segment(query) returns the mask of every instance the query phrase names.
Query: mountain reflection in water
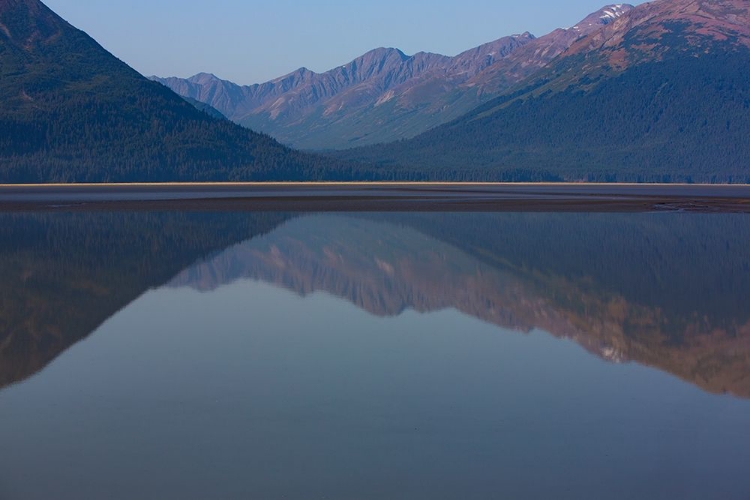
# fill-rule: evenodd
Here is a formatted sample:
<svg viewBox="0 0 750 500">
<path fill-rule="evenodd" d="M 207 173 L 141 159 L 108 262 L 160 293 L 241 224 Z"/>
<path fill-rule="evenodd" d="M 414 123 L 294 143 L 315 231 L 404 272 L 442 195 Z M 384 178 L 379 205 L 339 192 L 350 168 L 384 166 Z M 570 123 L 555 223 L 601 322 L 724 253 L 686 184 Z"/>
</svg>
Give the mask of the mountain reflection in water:
<svg viewBox="0 0 750 500">
<path fill-rule="evenodd" d="M 79 213 L 65 214 L 1 215 L 0 277 L 4 288 L 0 302 L 0 388 L 20 381 L 37 372 L 147 290 L 165 285 L 208 291 L 244 278 L 281 286 L 304 296 L 320 291 L 339 297 L 377 316 L 395 316 L 409 309 L 426 313 L 451 308 L 495 325 L 525 333 L 538 328 L 558 337 L 571 339 L 593 354 L 614 362 L 636 362 L 668 372 L 707 391 L 750 398 L 750 270 L 745 251 L 750 245 L 750 225 L 745 215 L 636 214 L 340 214 L 306 215 L 278 214 Z"/>
</svg>

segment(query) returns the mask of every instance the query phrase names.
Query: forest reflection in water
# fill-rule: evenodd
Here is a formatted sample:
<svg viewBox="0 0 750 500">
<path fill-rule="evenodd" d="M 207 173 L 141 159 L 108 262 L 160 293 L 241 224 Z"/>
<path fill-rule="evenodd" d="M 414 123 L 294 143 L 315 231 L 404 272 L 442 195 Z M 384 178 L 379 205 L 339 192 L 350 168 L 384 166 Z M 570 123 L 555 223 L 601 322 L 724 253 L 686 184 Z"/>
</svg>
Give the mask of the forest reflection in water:
<svg viewBox="0 0 750 500">
<path fill-rule="evenodd" d="M 322 417 L 315 405 L 328 398 L 338 402 L 324 418 L 346 430 L 367 406 L 389 425 L 431 422 L 443 432 L 457 432 L 478 418 L 443 406 L 481 409 L 487 419 L 500 408 L 478 402 L 492 393 L 506 395 L 503 417 L 521 438 L 534 442 L 533 429 L 518 426 L 523 419 L 549 425 L 515 390 L 555 399 L 538 385 L 552 366 L 561 371 L 560 396 L 581 405 L 560 404 L 570 415 L 548 415 L 547 419 L 579 419 L 563 432 L 559 446 L 581 445 L 570 457 L 601 453 L 594 443 L 607 432 L 620 432 L 584 414 L 584 408 L 623 425 L 623 411 L 615 401 L 641 392 L 666 406 L 628 408 L 631 419 L 661 419 L 678 405 L 664 391 L 677 392 L 705 429 L 692 429 L 694 442 L 685 441 L 684 428 L 659 444 L 675 453 L 712 437 L 713 451 L 735 461 L 745 456 L 737 448 L 749 441 L 747 430 L 733 437 L 734 425 L 750 415 L 750 269 L 745 250 L 750 242 L 750 219 L 740 214 L 398 214 L 162 213 L 5 214 L 2 218 L 0 264 L 3 290 L 0 312 L 0 409 L 19 397 L 43 406 L 50 391 L 54 369 L 74 373 L 88 362 L 87 376 L 119 381 L 116 387 L 85 388 L 93 399 L 104 390 L 128 412 L 141 405 L 126 381 L 136 373 L 107 379 L 108 365 L 143 371 L 157 387 L 181 372 L 187 402 L 191 390 L 206 390 L 185 367 L 197 363 L 208 373 L 221 373 L 238 363 L 223 384 L 225 388 L 257 376 L 300 404 L 288 406 L 256 394 L 259 407 L 243 408 L 266 416 L 258 427 L 284 434 L 283 421 Z M 500 459 L 498 450 L 483 449 L 482 434 L 491 441 L 490 426 L 463 436 L 488 463 L 459 447 L 477 469 L 464 477 L 489 486 L 481 472 Z M 724 477 L 734 468 L 728 464 L 724 473 L 703 471 L 705 488 L 722 488 L 728 499 L 750 492 L 746 479 Z M 292 352 L 304 377 L 329 384 L 329 391 L 268 381 L 284 379 Z M 333 439 L 331 449 L 307 448 L 309 434 L 297 435 L 285 444 L 289 450 L 341 454 Z M 381 393 L 388 370 L 402 371 L 405 392 Z M 436 392 L 422 372 L 441 378 L 443 392 L 410 407 L 408 397 Z M 230 349 L 248 345 L 266 355 L 245 366 Z M 422 435 L 420 441 L 438 457 L 458 450 Z M 360 390 L 355 397 L 340 377 L 350 373 L 356 360 Z M 17 404 L 0 421 L 5 429 L 27 418 Z M 449 372 L 440 374 L 424 364 L 433 348 Z M 442 470 L 438 458 L 414 471 L 428 476 Z M 463 384 L 481 377 L 493 377 L 485 391 Z M 295 492 L 267 487 L 256 492 L 270 498 Z M 656 479 L 639 491 L 645 499 L 661 483 Z M 662 449 L 672 461 L 667 469 L 675 474 L 684 464 Z M 330 348 L 329 358 L 314 352 L 315 341 Z M 488 352 L 494 352 L 505 371 L 495 372 Z M 106 342 L 124 342 L 126 329 L 131 343 L 114 350 Z M 386 439 L 379 459 L 404 450 L 388 448 Z M 408 497 L 440 497 L 432 489 Z M 637 445 L 648 448 L 648 436 L 639 433 Z M 613 385 L 599 388 L 590 378 L 610 381 Z M 582 381 L 600 400 L 572 383 Z M 294 350 L 306 341 L 310 356 Z M 346 492 L 373 486 L 364 480 Z M 576 352 L 554 338 L 574 341 Z M 629 372 L 618 371 L 616 364 L 633 364 Z M 421 336 L 394 336 L 401 329 Z M 258 460 L 235 451 L 237 460 Z M 222 349 L 205 343 L 216 336 Z M 25 491 L 19 481 L 7 491 Z M 399 358 L 389 358 L 383 353 L 399 351 Z M 506 443 L 517 455 L 520 444 Z M 570 498 L 587 492 L 573 488 Z M 364 457 L 353 461 L 367 467 Z"/>
</svg>

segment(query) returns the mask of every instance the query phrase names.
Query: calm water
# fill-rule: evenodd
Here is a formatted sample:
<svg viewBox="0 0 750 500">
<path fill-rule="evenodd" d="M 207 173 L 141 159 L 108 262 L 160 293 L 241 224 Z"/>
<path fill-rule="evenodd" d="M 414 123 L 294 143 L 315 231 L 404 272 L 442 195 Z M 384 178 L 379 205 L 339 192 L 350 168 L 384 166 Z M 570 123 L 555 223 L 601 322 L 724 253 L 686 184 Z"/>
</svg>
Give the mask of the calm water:
<svg viewBox="0 0 750 500">
<path fill-rule="evenodd" d="M 0 215 L 0 499 L 547 499 L 749 499 L 750 486 L 750 216 L 678 214 L 417 214 L 80 213 Z"/>
</svg>

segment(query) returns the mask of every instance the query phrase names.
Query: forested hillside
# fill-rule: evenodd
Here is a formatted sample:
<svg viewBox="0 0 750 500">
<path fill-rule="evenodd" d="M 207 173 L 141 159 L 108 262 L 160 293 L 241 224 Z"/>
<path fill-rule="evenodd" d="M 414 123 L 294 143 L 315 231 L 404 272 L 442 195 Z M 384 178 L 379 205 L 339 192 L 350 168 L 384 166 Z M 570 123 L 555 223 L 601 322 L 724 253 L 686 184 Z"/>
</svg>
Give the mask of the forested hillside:
<svg viewBox="0 0 750 500">
<path fill-rule="evenodd" d="M 0 182 L 166 181 L 195 180 L 300 180 L 342 176 L 349 179 L 358 175 L 351 168 L 338 162 L 292 151 L 267 136 L 258 134 L 198 110 L 162 85 L 149 81 L 110 54 L 84 33 L 72 27 L 37 0 L 0 0 L 0 157 Z"/>
<path fill-rule="evenodd" d="M 341 158 L 377 163 L 392 168 L 398 164 L 405 174 L 432 169 L 436 172 L 447 170 L 513 172 L 518 170 L 551 172 L 566 180 L 689 182 L 750 182 L 750 76 L 750 52 L 706 55 L 700 58 L 687 57 L 639 66 L 588 90 L 574 88 L 552 95 L 544 94 L 523 99 L 499 99 L 457 121 L 408 141 L 342 152 Z"/>
</svg>

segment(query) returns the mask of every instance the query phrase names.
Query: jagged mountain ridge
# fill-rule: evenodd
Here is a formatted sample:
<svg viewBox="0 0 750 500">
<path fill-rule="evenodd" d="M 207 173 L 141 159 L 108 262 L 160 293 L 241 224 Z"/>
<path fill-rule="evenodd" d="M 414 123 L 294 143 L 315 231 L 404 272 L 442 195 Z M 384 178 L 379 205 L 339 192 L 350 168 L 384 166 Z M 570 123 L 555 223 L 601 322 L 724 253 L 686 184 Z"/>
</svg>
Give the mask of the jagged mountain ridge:
<svg viewBox="0 0 750 500">
<path fill-rule="evenodd" d="M 619 17 L 607 26 L 591 36 L 576 42 L 571 48 L 569 56 L 599 50 L 611 50 L 609 61 L 614 68 L 625 69 L 624 62 L 630 59 L 631 63 L 636 61 L 632 52 L 641 52 L 641 56 L 659 59 L 663 58 L 664 52 L 673 48 L 666 44 L 655 44 L 670 33 L 670 23 L 679 23 L 692 32 L 692 38 L 687 39 L 689 45 L 700 44 L 703 37 L 722 42 L 731 41 L 750 47 L 750 18 L 748 1 L 742 0 L 660 0 L 641 5 L 627 16 Z"/>
<path fill-rule="evenodd" d="M 739 48 L 750 48 L 750 7 L 745 0 L 659 0 L 640 5 L 625 15 L 619 16 L 591 35 L 574 41 L 563 57 L 537 78 L 549 80 L 533 92 L 537 95 L 547 91 L 559 91 L 574 85 L 584 89 L 597 79 L 616 76 L 640 64 L 664 62 L 684 55 L 695 57 L 722 50 L 735 51 Z"/>
<path fill-rule="evenodd" d="M 267 133 L 292 146 L 313 149 L 343 148 L 410 137 L 458 117 L 542 68 L 581 37 L 597 30 L 632 8 L 624 3 L 604 8 L 590 15 L 573 28 L 559 29 L 538 39 L 528 32 L 503 38 L 466 51 L 454 57 L 423 53 L 407 56 L 397 49 L 376 49 L 343 66 L 318 74 L 303 68 L 281 78 L 260 85 L 240 86 L 208 74 L 199 74 L 189 79 L 153 77 L 179 94 L 210 104 L 236 122 Z"/>
</svg>

